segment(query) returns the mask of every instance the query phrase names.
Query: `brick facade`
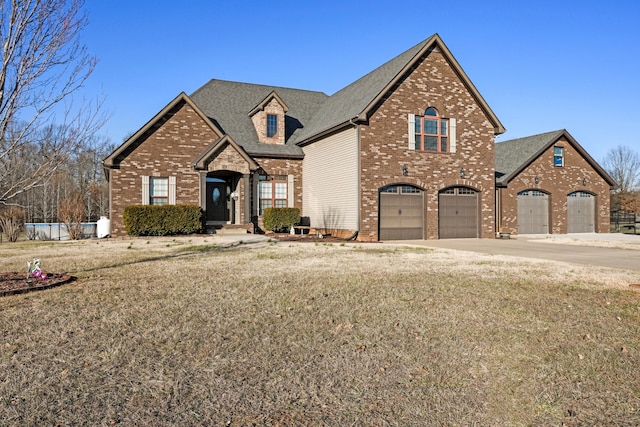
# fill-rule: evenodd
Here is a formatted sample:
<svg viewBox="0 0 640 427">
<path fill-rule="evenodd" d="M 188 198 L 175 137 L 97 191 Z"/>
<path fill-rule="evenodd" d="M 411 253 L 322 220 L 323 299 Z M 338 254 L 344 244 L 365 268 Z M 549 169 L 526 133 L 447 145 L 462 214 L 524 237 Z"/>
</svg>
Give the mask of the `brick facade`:
<svg viewBox="0 0 640 427">
<path fill-rule="evenodd" d="M 438 239 L 438 195 L 440 190 L 452 186 L 467 186 L 480 192 L 480 237 L 492 237 L 494 233 L 495 186 L 494 175 L 494 128 L 478 103 L 442 53 L 436 50 L 428 54 L 405 79 L 400 82 L 371 116 L 368 125 L 361 126 L 361 219 L 359 239 L 369 241 L 378 241 L 378 223 L 379 217 L 378 200 L 380 187 L 391 184 L 410 184 L 425 190 L 426 239 Z M 408 113 L 422 115 L 427 107 L 434 107 L 444 118 L 457 118 L 457 153 L 439 153 L 408 150 Z M 402 166 L 407 165 L 408 175 L 403 177 Z M 465 179 L 460 177 L 461 168 L 465 169 Z"/>
<path fill-rule="evenodd" d="M 509 182 L 507 188 L 499 188 L 500 196 L 501 213 L 500 224 L 501 231 L 517 234 L 518 230 L 518 219 L 517 196 L 519 192 L 532 189 L 544 192 L 549 195 L 549 232 L 553 234 L 567 234 L 567 195 L 573 192 L 580 191 L 596 195 L 596 212 L 595 233 L 609 233 L 610 215 L 610 187 L 607 182 L 567 139 L 563 137 L 547 149 L 524 170 Z M 564 167 L 554 167 L 554 146 L 564 147 Z"/>
<path fill-rule="evenodd" d="M 302 165 L 303 161 L 299 159 L 284 159 L 262 158 L 255 159 L 265 172 L 269 175 L 293 175 L 294 183 L 294 200 L 293 207 L 299 208 L 302 212 Z"/>
<path fill-rule="evenodd" d="M 110 171 L 110 205 L 111 235 L 116 236 L 124 236 L 123 213 L 125 206 L 142 204 L 142 195 L 141 176 L 176 177 L 176 204 L 200 204 L 200 175 L 192 166 L 192 162 L 220 137 L 202 119 L 187 103 L 176 106 L 174 114 L 156 130 L 145 138 L 120 162 L 119 167 Z"/>
</svg>

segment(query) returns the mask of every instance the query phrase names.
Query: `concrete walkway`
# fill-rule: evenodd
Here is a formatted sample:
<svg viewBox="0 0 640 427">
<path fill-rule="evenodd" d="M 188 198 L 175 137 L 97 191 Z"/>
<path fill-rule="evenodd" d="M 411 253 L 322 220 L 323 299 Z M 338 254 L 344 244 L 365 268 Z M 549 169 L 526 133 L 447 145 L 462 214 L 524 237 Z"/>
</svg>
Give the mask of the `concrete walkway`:
<svg viewBox="0 0 640 427">
<path fill-rule="evenodd" d="M 633 250 L 591 246 L 587 245 L 594 240 L 630 241 L 640 243 L 640 236 L 613 234 L 593 235 L 572 235 L 570 237 L 572 241 L 583 238 L 586 245 L 563 244 L 561 238 L 554 242 L 543 242 L 541 238 L 553 238 L 549 236 L 520 236 L 516 238 L 507 240 L 499 239 L 458 239 L 385 242 L 422 245 L 430 247 L 469 251 L 495 255 L 504 255 L 560 261 L 581 264 L 586 266 L 593 265 L 629 270 L 640 271 L 640 250 Z"/>
</svg>

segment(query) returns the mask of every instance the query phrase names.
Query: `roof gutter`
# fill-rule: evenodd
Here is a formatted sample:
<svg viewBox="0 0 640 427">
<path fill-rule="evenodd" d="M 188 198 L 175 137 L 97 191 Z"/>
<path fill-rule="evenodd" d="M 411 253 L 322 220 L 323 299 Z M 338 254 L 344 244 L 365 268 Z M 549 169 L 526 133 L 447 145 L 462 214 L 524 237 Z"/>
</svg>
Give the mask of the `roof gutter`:
<svg viewBox="0 0 640 427">
<path fill-rule="evenodd" d="M 360 115 L 339 124 L 326 129 L 319 132 L 309 137 L 302 141 L 296 143 L 297 146 L 303 147 L 312 143 L 324 137 L 334 133 L 346 127 L 354 126 L 367 120 L 361 120 Z"/>
</svg>

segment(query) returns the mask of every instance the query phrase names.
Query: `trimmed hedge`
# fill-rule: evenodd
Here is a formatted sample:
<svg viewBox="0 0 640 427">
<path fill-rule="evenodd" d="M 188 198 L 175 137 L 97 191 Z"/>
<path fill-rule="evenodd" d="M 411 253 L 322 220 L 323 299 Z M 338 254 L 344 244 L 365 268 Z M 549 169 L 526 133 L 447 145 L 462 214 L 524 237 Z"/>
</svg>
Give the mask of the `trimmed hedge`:
<svg viewBox="0 0 640 427">
<path fill-rule="evenodd" d="M 265 229 L 272 231 L 281 231 L 300 223 L 300 208 L 265 208 L 263 215 L 263 222 Z"/>
<path fill-rule="evenodd" d="M 159 206 L 149 205 L 126 206 L 123 215 L 124 224 L 127 234 L 134 236 L 161 236 L 183 234 L 191 234 L 200 232 L 203 228 L 203 211 L 198 205 L 163 205 Z"/>
</svg>

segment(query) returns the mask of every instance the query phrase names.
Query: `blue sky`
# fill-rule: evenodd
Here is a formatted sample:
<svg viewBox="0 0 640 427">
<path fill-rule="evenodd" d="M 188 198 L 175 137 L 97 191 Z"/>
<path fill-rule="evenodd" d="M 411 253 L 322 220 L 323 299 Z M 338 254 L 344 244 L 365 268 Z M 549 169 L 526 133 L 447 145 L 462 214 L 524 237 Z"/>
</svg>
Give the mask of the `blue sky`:
<svg viewBox="0 0 640 427">
<path fill-rule="evenodd" d="M 507 129 L 498 141 L 566 128 L 596 160 L 601 161 L 610 149 L 621 144 L 640 153 L 640 2 L 634 0 L 586 1 L 486 1 L 410 2 L 384 1 L 350 2 L 327 0 L 322 2 L 278 1 L 244 3 L 224 0 L 186 0 L 182 2 L 158 0 L 87 0 L 88 24 L 81 39 L 98 59 L 99 65 L 82 92 L 87 96 L 104 95 L 111 118 L 102 132 L 117 144 L 141 127 L 183 90 L 188 95 L 213 78 L 322 91 L 330 95 L 434 33 L 438 33 Z"/>
</svg>

